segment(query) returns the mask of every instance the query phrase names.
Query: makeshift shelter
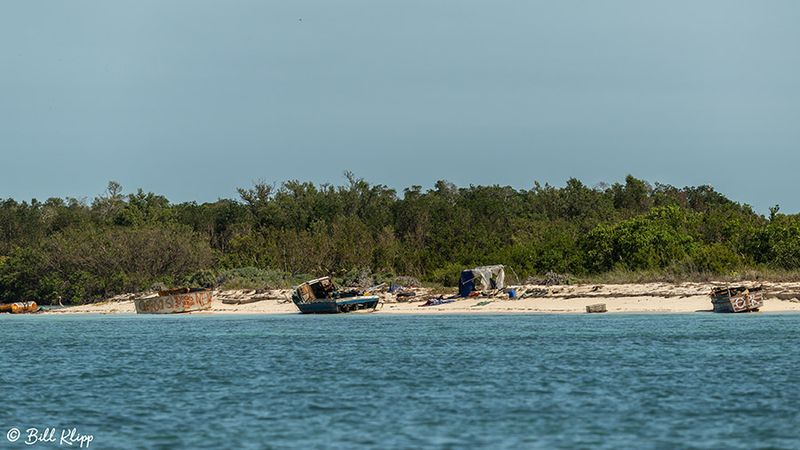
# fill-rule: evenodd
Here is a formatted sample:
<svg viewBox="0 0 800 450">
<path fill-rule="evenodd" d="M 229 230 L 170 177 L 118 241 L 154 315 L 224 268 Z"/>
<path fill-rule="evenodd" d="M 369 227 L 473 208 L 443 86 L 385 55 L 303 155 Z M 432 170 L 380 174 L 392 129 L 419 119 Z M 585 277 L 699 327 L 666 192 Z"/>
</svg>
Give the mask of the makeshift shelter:
<svg viewBox="0 0 800 450">
<path fill-rule="evenodd" d="M 477 291 L 481 291 L 504 288 L 504 284 L 505 274 L 503 265 L 494 265 L 490 266 L 485 266 L 464 270 L 461 272 L 459 284 L 459 296 L 466 297 L 472 292 Z"/>
</svg>

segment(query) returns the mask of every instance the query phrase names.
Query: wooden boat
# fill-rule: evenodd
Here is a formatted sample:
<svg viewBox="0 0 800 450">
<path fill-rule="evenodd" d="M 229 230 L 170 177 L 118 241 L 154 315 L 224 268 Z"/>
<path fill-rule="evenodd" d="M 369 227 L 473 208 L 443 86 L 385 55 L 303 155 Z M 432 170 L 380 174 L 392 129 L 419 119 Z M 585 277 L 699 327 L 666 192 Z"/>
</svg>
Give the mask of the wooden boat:
<svg viewBox="0 0 800 450">
<path fill-rule="evenodd" d="M 356 291 L 338 291 L 329 276 L 318 279 L 307 281 L 296 288 L 292 296 L 293 303 L 297 306 L 301 313 L 308 314 L 323 314 L 357 312 L 371 312 L 375 310 L 380 300 L 378 296 L 365 296 Z"/>
<path fill-rule="evenodd" d="M 135 307 L 137 314 L 165 314 L 182 313 L 206 310 L 210 309 L 212 304 L 213 294 L 211 290 L 203 289 L 195 289 L 181 288 L 179 289 L 159 292 L 159 297 L 134 300 Z"/>
<path fill-rule="evenodd" d="M 721 313 L 757 312 L 763 306 L 764 298 L 762 287 L 750 288 L 741 286 L 737 287 L 726 287 L 714 289 L 711 294 L 713 307 L 714 312 Z"/>
</svg>

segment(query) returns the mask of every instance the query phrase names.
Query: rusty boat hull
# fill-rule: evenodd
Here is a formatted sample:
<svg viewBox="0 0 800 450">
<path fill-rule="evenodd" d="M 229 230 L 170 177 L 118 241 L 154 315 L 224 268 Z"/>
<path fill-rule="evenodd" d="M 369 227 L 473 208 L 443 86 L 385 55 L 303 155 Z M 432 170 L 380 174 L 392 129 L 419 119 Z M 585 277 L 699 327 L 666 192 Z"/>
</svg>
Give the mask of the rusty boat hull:
<svg viewBox="0 0 800 450">
<path fill-rule="evenodd" d="M 0 313 L 23 314 L 31 313 L 35 313 L 39 311 L 39 307 L 36 302 L 29 301 L 27 302 L 18 302 L 7 304 L 0 304 Z"/>
<path fill-rule="evenodd" d="M 135 307 L 137 314 L 177 314 L 208 310 L 212 307 L 213 293 L 209 290 L 202 290 L 193 292 L 179 293 L 151 298 L 134 300 Z"/>
</svg>

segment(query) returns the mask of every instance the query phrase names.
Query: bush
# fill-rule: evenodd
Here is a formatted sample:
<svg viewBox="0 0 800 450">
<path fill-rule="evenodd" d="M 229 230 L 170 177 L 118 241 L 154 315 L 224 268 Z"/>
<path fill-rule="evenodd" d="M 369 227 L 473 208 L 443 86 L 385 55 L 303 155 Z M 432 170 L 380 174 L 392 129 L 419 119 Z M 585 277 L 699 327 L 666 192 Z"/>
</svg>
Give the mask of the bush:
<svg viewBox="0 0 800 450">
<path fill-rule="evenodd" d="M 691 256 L 691 269 L 695 272 L 705 273 L 719 275 L 731 273 L 735 268 L 742 266 L 743 262 L 742 258 L 730 248 L 720 243 L 714 243 L 696 248 Z"/>
<path fill-rule="evenodd" d="M 423 279 L 427 281 L 443 285 L 449 287 L 456 287 L 459 283 L 461 271 L 468 268 L 461 264 L 451 263 L 443 267 L 433 270 L 430 275 Z"/>
<path fill-rule="evenodd" d="M 43 289 L 40 285 L 40 277 L 46 276 L 45 265 L 45 256 L 41 251 L 31 248 L 16 248 L 0 262 L 0 302 L 5 303 L 19 301 L 36 300 L 41 301 L 44 290 L 49 300 L 58 295 L 51 292 L 54 284 L 51 277 L 46 278 L 48 282 L 47 289 Z"/>
<path fill-rule="evenodd" d="M 220 272 L 217 277 L 216 285 L 223 289 L 272 289 L 287 288 L 292 286 L 294 281 L 290 274 L 284 272 L 253 267 L 244 267 L 242 268 L 226 269 Z"/>
<path fill-rule="evenodd" d="M 769 248 L 768 252 L 769 258 L 768 262 L 771 266 L 786 269 L 796 269 L 800 268 L 800 218 L 790 218 L 784 216 L 777 220 L 773 221 L 767 226 L 766 233 Z"/>
<path fill-rule="evenodd" d="M 218 275 L 216 271 L 211 269 L 204 269 L 193 273 L 184 279 L 182 284 L 184 284 L 191 288 L 215 288 L 218 283 Z"/>
<path fill-rule="evenodd" d="M 594 272 L 603 272 L 619 267 L 631 270 L 652 270 L 665 268 L 677 262 L 685 262 L 695 243 L 688 229 L 692 218 L 687 212 L 675 206 L 654 208 L 650 213 L 611 225 L 606 224 L 598 225 L 587 237 L 583 244 L 587 260 L 586 265 Z"/>
<path fill-rule="evenodd" d="M 640 279 L 675 278 L 735 273 L 754 268 L 784 277 L 800 269 L 800 216 L 785 215 L 772 207 L 769 219 L 705 186 L 680 188 L 660 184 L 652 185 L 628 175 L 623 183 L 591 187 L 571 178 L 563 188 L 536 184 L 530 190 L 501 186 L 458 186 L 439 180 L 431 190 L 413 185 L 399 194 L 393 189 L 347 175 L 347 184 L 336 186 L 293 181 L 277 185 L 259 183 L 252 189 L 239 189 L 241 200 L 223 199 L 213 203 L 171 204 L 165 197 L 143 191 L 123 196 L 120 184 L 109 183 L 108 193 L 89 202 L 72 199 L 22 202 L 0 199 L 0 300 L 34 299 L 85 302 L 124 292 L 152 288 L 155 282 L 165 286 L 266 288 L 286 286 L 331 273 L 344 284 L 366 286 L 390 281 L 396 273 L 409 274 L 427 282 L 456 287 L 461 269 L 488 264 L 506 264 L 522 277 L 554 271 L 578 276 Z"/>
<path fill-rule="evenodd" d="M 61 296 L 65 302 L 75 304 L 92 301 L 127 292 L 135 292 L 147 289 L 157 282 L 170 284 L 201 268 L 213 265 L 214 253 L 195 233 L 180 227 L 153 227 L 131 228 L 109 227 L 105 228 L 71 228 L 53 235 L 36 247 L 17 250 L 0 269 L 0 296 L 9 300 L 32 299 L 43 301 L 55 301 Z"/>
<path fill-rule="evenodd" d="M 368 269 L 354 269 L 334 278 L 335 283 L 340 286 L 367 288 L 381 284 L 386 284 L 388 285 L 394 282 L 396 278 L 393 272 L 379 272 L 375 273 Z"/>
</svg>

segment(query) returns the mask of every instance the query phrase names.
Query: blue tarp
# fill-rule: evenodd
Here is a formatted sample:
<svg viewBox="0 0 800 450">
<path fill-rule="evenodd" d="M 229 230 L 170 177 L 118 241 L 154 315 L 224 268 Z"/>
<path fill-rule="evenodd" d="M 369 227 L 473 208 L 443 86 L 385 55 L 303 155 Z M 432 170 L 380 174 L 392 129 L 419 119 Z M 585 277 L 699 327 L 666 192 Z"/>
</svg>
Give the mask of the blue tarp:
<svg viewBox="0 0 800 450">
<path fill-rule="evenodd" d="M 466 297 L 475 290 L 475 277 L 472 270 L 463 270 L 460 275 L 459 288 L 459 297 Z"/>
</svg>

